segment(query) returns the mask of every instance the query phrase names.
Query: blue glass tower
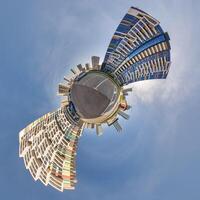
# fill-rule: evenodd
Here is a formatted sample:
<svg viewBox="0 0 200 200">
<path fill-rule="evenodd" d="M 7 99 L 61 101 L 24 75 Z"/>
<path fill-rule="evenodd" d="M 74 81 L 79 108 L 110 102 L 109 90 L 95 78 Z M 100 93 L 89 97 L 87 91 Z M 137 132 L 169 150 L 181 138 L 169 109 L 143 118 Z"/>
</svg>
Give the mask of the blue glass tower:
<svg viewBox="0 0 200 200">
<path fill-rule="evenodd" d="M 154 79 L 165 79 L 168 73 L 170 64 L 170 45 L 169 41 L 170 39 L 167 33 L 164 32 L 156 19 L 151 16 L 143 11 L 137 8 L 131 7 L 120 23 L 112 38 L 107 50 L 101 69 L 104 72 L 109 74 L 114 77 L 115 80 L 118 81 L 121 86 L 131 83 L 143 80 Z"/>
</svg>

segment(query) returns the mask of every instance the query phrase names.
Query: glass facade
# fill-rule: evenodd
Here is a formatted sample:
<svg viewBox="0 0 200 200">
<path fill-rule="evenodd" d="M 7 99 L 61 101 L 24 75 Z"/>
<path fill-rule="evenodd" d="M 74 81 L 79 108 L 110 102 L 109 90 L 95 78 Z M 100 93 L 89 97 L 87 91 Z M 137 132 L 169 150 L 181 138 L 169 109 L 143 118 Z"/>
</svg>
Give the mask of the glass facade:
<svg viewBox="0 0 200 200">
<path fill-rule="evenodd" d="M 115 77 L 115 79 L 119 81 L 121 86 L 138 81 L 149 79 L 155 79 L 166 78 L 169 69 L 170 63 L 170 50 L 169 37 L 167 33 L 164 33 L 158 21 L 148 14 L 136 8 L 131 7 L 120 23 L 117 29 L 112 38 L 106 53 L 101 69 L 102 71 L 110 74 Z"/>
</svg>

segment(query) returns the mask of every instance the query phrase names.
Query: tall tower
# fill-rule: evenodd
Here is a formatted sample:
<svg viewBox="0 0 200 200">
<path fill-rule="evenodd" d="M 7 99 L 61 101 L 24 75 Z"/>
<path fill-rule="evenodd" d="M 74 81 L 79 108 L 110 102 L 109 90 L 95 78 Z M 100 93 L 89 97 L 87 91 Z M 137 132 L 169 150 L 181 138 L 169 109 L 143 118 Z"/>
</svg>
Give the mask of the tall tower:
<svg viewBox="0 0 200 200">
<path fill-rule="evenodd" d="M 56 111 L 45 115 L 40 118 L 29 125 L 19 133 L 19 140 L 20 144 L 19 153 L 20 157 L 23 157 L 25 166 L 30 172 L 34 180 L 40 180 L 43 184 L 47 185 L 49 184 L 55 188 L 61 191 L 64 189 L 74 189 L 76 181 L 75 161 L 77 144 L 79 138 L 82 132 L 82 127 L 83 123 L 78 120 L 73 120 L 71 116 L 74 113 L 70 111 L 69 107 L 65 106 L 65 107 L 60 108 Z"/>
<path fill-rule="evenodd" d="M 168 34 L 164 32 L 159 24 L 159 21 L 143 11 L 139 9 L 131 7 L 128 12 L 124 17 L 118 27 L 112 38 L 107 50 L 104 61 L 102 65 L 102 71 L 106 73 L 111 74 L 119 82 L 121 86 L 127 85 L 127 84 L 139 81 L 151 79 L 165 79 L 168 73 L 170 65 L 170 47 L 169 38 Z"/>
<path fill-rule="evenodd" d="M 102 65 L 99 64 L 100 57 L 92 56 L 91 65 L 87 62 L 84 66 L 79 64 L 76 69 L 71 69 L 72 75 L 64 78 L 64 82 L 58 85 L 58 94 L 62 96 L 61 107 L 54 112 L 48 113 L 35 121 L 19 132 L 19 154 L 24 160 L 25 167 L 28 169 L 35 180 L 40 180 L 43 184 L 48 185 L 48 184 L 61 191 L 65 189 L 74 189 L 76 181 L 76 173 L 75 164 L 77 144 L 82 132 L 85 127 L 96 129 L 97 136 L 103 133 L 102 124 L 106 124 L 115 128 L 119 132 L 123 130 L 118 121 L 119 117 L 123 117 L 126 121 L 129 117 L 126 111 L 132 107 L 127 104 L 126 97 L 132 89 L 123 87 L 127 85 L 139 81 L 151 79 L 164 79 L 167 77 L 170 65 L 170 46 L 168 34 L 164 32 L 156 19 L 137 8 L 131 7 L 120 23 L 110 42 Z"/>
</svg>

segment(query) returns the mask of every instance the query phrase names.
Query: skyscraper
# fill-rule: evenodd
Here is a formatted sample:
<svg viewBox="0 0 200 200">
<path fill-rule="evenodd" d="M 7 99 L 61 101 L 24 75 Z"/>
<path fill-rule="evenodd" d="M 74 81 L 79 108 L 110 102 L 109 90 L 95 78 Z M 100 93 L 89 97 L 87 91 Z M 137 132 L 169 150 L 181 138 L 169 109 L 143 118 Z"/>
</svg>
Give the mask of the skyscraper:
<svg viewBox="0 0 200 200">
<path fill-rule="evenodd" d="M 46 114 L 23 129 L 19 134 L 19 154 L 24 160 L 25 167 L 28 169 L 35 180 L 40 180 L 43 184 L 48 185 L 48 184 L 61 191 L 65 189 L 74 189 L 76 181 L 75 159 L 78 140 L 82 133 L 84 127 L 96 129 L 97 135 L 101 135 L 103 131 L 101 125 L 105 123 L 109 126 L 114 126 L 118 132 L 122 130 L 118 121 L 119 115 L 125 119 L 129 118 L 125 111 L 132 107 L 127 104 L 126 97 L 132 90 L 131 88 L 124 88 L 123 86 L 139 81 L 151 79 L 165 79 L 168 74 L 170 63 L 170 46 L 168 34 L 164 32 L 160 26 L 158 21 L 148 14 L 136 8 L 131 7 L 120 23 L 110 42 L 102 66 L 99 62 L 100 58 L 96 56 L 92 56 L 92 66 L 88 63 L 84 66 L 79 64 L 76 69 L 71 69 L 72 75 L 68 77 L 64 77 L 64 82 L 58 85 L 58 94 L 62 96 L 61 107 L 54 112 Z"/>
<path fill-rule="evenodd" d="M 83 123 L 78 120 L 74 120 L 69 116 L 74 114 L 69 110 L 69 107 L 62 107 L 56 111 L 45 115 L 32 123 L 22 130 L 19 135 L 20 141 L 20 150 L 19 155 L 24 158 L 24 162 L 25 166 L 30 172 L 35 181 L 39 179 L 45 185 L 49 184 L 62 192 L 64 188 L 65 189 L 73 189 L 76 182 L 75 159 L 77 145 L 78 139 L 83 131 L 82 127 Z"/>
<path fill-rule="evenodd" d="M 108 47 L 104 61 L 102 65 L 102 71 L 106 73 L 112 74 L 119 82 L 121 86 L 138 81 L 150 79 L 162 79 L 166 78 L 169 70 L 170 62 L 170 48 L 169 37 L 167 33 L 164 33 L 158 21 L 154 18 L 145 12 L 133 7 L 132 6 L 122 20 L 113 36 L 111 41 Z"/>
</svg>

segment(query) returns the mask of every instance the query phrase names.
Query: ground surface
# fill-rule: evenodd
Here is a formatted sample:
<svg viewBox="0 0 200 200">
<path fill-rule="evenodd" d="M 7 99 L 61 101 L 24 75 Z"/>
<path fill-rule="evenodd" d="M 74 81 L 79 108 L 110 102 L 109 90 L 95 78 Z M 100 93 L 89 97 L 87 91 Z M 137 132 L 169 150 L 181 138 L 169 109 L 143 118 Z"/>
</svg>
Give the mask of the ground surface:
<svg viewBox="0 0 200 200">
<path fill-rule="evenodd" d="M 71 99 L 74 104 L 75 107 L 80 116 L 87 119 L 95 118 L 100 116 L 104 113 L 110 110 L 114 105 L 117 100 L 117 85 L 109 78 L 101 73 L 93 72 L 94 73 L 89 73 L 82 78 L 78 81 L 75 82 L 72 87 L 71 94 Z"/>
</svg>

